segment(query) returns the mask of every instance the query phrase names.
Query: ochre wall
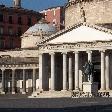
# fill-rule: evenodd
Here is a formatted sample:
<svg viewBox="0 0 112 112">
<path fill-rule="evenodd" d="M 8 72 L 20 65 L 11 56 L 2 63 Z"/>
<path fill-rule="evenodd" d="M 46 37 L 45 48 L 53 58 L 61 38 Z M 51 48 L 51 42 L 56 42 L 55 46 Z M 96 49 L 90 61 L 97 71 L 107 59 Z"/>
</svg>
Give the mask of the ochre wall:
<svg viewBox="0 0 112 112">
<path fill-rule="evenodd" d="M 101 24 L 104 23 L 102 24 L 112 23 L 112 0 L 105 0 L 100 1 L 96 1 L 88 2 L 83 2 L 82 5 L 85 12 L 85 14 L 86 22 L 95 24 L 99 23 L 97 24 Z M 68 7 L 66 7 L 65 12 L 65 25 L 66 27 L 71 26 L 74 24 L 81 22 L 81 18 L 80 5 L 81 4 L 77 3 Z"/>
</svg>

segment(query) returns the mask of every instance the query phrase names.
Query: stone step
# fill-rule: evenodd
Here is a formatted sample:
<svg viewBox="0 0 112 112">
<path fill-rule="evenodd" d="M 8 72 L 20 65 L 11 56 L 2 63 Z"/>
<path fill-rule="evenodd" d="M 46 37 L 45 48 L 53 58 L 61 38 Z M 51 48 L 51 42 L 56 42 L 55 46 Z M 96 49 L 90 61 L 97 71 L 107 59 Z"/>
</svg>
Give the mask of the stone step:
<svg viewBox="0 0 112 112">
<path fill-rule="evenodd" d="M 36 94 L 36 92 L 34 93 L 30 96 L 28 97 L 31 98 L 57 98 L 60 97 L 58 98 L 62 97 L 64 98 L 65 97 L 71 97 L 71 92 L 69 91 L 44 91 L 41 93 L 37 92 Z"/>
</svg>

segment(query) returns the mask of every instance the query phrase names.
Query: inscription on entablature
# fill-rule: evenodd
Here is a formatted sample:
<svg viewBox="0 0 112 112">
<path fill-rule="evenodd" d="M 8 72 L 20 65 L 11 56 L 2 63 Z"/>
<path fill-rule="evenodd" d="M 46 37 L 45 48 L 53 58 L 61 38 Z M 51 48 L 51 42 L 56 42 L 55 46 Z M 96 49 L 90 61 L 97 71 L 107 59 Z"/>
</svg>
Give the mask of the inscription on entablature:
<svg viewBox="0 0 112 112">
<path fill-rule="evenodd" d="M 67 49 L 71 49 L 84 48 L 88 48 L 95 47 L 93 48 L 102 47 L 112 46 L 112 42 L 94 42 L 92 43 L 75 43 L 71 45 L 72 44 L 67 44 L 53 45 L 42 46 L 38 49 L 41 50 L 59 50 L 62 49 L 60 50 Z"/>
</svg>

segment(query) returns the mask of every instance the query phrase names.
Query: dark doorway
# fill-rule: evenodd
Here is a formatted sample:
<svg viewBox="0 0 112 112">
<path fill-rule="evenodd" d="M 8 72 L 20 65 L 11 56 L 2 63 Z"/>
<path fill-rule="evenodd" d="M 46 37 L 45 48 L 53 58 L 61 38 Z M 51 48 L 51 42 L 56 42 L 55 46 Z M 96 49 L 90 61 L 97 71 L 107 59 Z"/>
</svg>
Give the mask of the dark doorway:
<svg viewBox="0 0 112 112">
<path fill-rule="evenodd" d="M 98 89 L 102 88 L 101 87 L 101 70 L 99 69 L 95 69 L 93 80 L 94 82 L 98 82 Z"/>
</svg>

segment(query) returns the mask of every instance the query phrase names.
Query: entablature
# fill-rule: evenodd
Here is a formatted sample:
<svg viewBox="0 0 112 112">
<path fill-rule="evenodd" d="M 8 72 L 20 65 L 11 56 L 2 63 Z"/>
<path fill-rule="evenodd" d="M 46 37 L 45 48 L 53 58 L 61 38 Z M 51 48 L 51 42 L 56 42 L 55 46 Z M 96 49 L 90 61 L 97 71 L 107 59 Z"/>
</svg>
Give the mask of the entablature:
<svg viewBox="0 0 112 112">
<path fill-rule="evenodd" d="M 39 65 L 37 64 L 0 64 L 0 69 L 35 69 L 39 68 Z"/>
<path fill-rule="evenodd" d="M 95 41 L 93 42 L 85 42 L 71 43 L 65 43 L 51 44 L 44 45 L 39 47 L 39 51 L 44 52 L 49 52 L 53 51 L 57 52 L 65 50 L 64 51 L 66 50 L 67 51 L 72 51 L 76 50 L 81 51 L 86 51 L 90 49 L 91 50 L 95 50 L 108 49 L 112 49 L 112 41 Z"/>
</svg>

